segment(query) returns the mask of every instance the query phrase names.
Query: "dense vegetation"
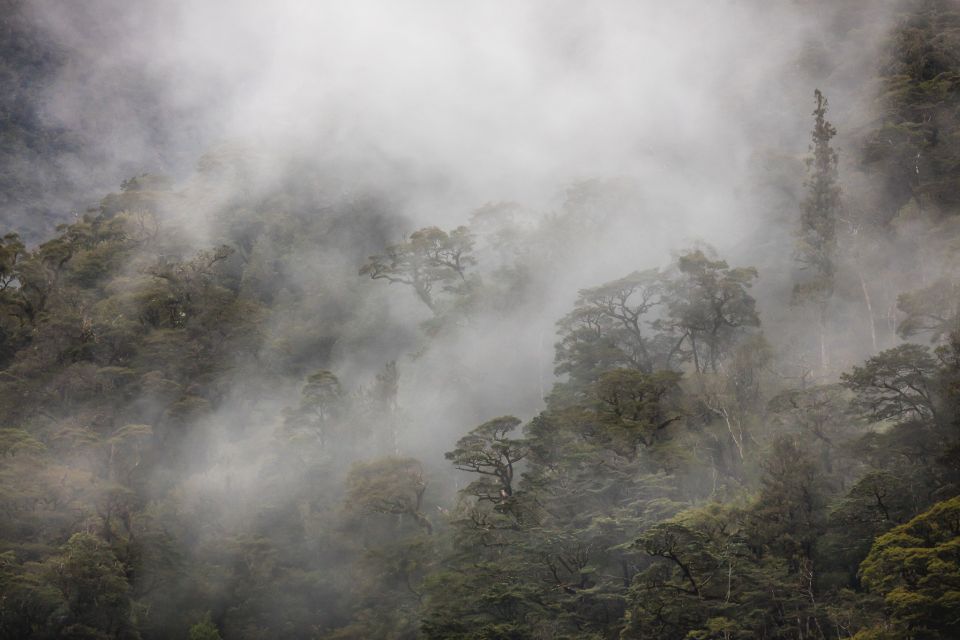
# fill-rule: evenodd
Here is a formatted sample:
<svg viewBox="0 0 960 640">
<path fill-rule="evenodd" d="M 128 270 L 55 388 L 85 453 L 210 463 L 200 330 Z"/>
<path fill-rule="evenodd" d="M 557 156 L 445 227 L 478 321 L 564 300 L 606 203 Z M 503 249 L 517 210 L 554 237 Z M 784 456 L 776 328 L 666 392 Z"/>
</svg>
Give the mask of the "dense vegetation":
<svg viewBox="0 0 960 640">
<path fill-rule="evenodd" d="M 561 266 L 582 264 L 598 229 L 615 228 L 631 187 L 613 179 L 569 186 L 555 211 L 542 215 L 514 203 L 489 204 L 453 230 L 431 225 L 404 236 L 391 195 L 293 171 L 283 184 L 258 185 L 256 153 L 226 147 L 202 158 L 194 175 L 177 186 L 161 176 L 138 175 L 43 243 L 32 246 L 11 230 L 0 242 L 0 638 L 431 638 L 513 639 L 954 638 L 960 636 L 960 280 L 954 250 L 960 238 L 960 13 L 949 1 L 908 3 L 878 68 L 880 121 L 860 124 L 857 164 L 881 198 L 845 184 L 827 99 L 818 89 L 796 112 L 813 126 L 805 183 L 796 175 L 789 248 L 771 264 L 743 265 L 703 244 L 678 249 L 669 264 L 656 266 L 637 256 L 636 271 L 582 290 L 556 325 L 555 382 L 532 419 L 487 414 L 437 454 L 417 438 L 401 390 L 409 374 L 444 359 L 447 373 L 460 367 L 451 347 L 524 322 Z M 476 379 L 449 375 L 436 393 L 457 399 Z M 19 141 L 32 139 L 19 126 L 4 128 Z M 16 103 L 6 102 L 0 114 L 16 120 Z M 870 355 L 855 364 L 847 360 L 862 346 Z"/>
</svg>

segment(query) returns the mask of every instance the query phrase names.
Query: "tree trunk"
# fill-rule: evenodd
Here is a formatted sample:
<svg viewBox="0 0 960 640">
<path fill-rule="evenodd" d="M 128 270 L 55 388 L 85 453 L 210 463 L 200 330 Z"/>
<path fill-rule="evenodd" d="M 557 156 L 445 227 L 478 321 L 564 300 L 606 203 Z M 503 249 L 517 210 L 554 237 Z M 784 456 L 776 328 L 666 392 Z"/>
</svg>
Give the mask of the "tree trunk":
<svg viewBox="0 0 960 640">
<path fill-rule="evenodd" d="M 828 374 L 829 362 L 826 344 L 826 303 L 820 305 L 818 321 L 819 340 L 820 362 L 821 373 L 824 377 Z"/>
<path fill-rule="evenodd" d="M 861 270 L 857 266 L 856 270 L 860 283 L 868 316 L 872 342 L 872 347 L 874 352 L 878 352 L 878 345 L 877 336 L 871 297 Z"/>
<path fill-rule="evenodd" d="M 426 516 L 422 512 L 416 511 L 412 514 L 419 526 L 424 529 L 425 533 L 428 535 L 432 535 L 433 530 L 432 525 Z"/>
</svg>

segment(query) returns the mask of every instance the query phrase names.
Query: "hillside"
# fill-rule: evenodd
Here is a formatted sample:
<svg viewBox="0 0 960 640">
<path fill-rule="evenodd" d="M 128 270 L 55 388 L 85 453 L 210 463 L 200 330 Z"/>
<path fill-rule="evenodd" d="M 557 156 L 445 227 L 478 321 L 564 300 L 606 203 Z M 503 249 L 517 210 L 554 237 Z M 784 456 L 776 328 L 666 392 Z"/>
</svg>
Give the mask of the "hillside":
<svg viewBox="0 0 960 640">
<path fill-rule="evenodd" d="M 960 636 L 960 112 L 960 7 L 948 0 L 907 0 L 884 14 L 867 2 L 843 2 L 784 54 L 785 66 L 762 70 L 784 90 L 693 152 L 700 129 L 661 131 L 629 148 L 655 157 L 637 173 L 600 172 L 574 181 L 558 169 L 549 196 L 531 187 L 528 200 L 472 198 L 500 174 L 463 160 L 469 189 L 424 159 L 443 144 L 390 156 L 391 146 L 336 146 L 367 130 L 354 123 L 330 137 L 250 138 L 214 143 L 187 171 L 130 175 L 93 205 L 82 204 L 105 174 L 90 164 L 104 150 L 41 108 L 62 84 L 63 52 L 79 50 L 13 0 L 3 3 L 0 216 L 6 225 L 0 249 L 0 638 L 237 638 L 555 640 L 792 638 L 945 639 Z M 554 55 L 587 77 L 596 70 L 577 56 L 602 47 L 566 23 Z M 766 11 L 805 16 L 829 3 L 743 4 L 765 30 Z M 746 101 L 735 82 L 708 110 L 740 114 Z M 143 119 L 175 125 L 182 113 L 158 102 Z M 662 130 L 678 96 L 696 97 L 683 81 L 654 124 Z M 357 107 L 381 134 L 392 121 Z M 830 59 L 862 41 L 865 58 Z M 515 140 L 515 155 L 550 162 Z M 721 146 L 745 132 L 755 136 L 743 148 Z M 97 178 L 73 180 L 77 159 Z M 596 137 L 620 154 L 598 123 Z"/>
</svg>

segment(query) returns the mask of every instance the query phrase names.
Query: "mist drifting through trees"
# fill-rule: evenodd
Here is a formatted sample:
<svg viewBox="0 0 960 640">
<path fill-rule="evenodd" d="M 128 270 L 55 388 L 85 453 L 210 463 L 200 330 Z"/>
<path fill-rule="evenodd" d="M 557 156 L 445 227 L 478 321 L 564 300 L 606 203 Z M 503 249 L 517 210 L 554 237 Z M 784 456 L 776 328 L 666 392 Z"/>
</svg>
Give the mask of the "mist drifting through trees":
<svg viewBox="0 0 960 640">
<path fill-rule="evenodd" d="M 331 2 L 224 0 L 0 0 L 0 638 L 369 639 L 946 639 L 960 636 L 960 10 L 953 0 L 724 0 L 720 2 Z"/>
</svg>

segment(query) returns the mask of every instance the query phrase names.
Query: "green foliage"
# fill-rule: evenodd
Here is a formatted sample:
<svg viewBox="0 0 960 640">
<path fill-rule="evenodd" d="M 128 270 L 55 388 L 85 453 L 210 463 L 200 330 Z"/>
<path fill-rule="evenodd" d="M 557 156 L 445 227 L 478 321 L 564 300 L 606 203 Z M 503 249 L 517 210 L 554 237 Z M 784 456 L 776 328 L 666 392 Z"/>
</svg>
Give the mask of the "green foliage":
<svg viewBox="0 0 960 640">
<path fill-rule="evenodd" d="M 477 427 L 458 441 L 455 449 L 444 456 L 459 469 L 481 475 L 482 478 L 471 483 L 467 490 L 479 499 L 491 502 L 499 505 L 510 502 L 514 494 L 513 484 L 515 472 L 515 464 L 527 456 L 528 451 L 525 443 L 521 440 L 509 438 L 508 434 L 520 425 L 520 420 L 511 416 L 503 416 L 489 421 Z"/>
<path fill-rule="evenodd" d="M 833 294 L 837 255 L 837 221 L 840 205 L 840 190 L 838 182 L 838 155 L 831 145 L 831 141 L 836 134 L 836 129 L 825 118 L 828 107 L 827 98 L 817 89 L 814 94 L 816 105 L 814 112 L 814 127 L 812 132 L 811 155 L 807 162 L 809 176 L 807 182 L 808 193 L 803 205 L 797 242 L 797 257 L 804 268 L 812 270 L 808 280 L 797 287 L 794 294 L 802 297 L 812 297 L 821 304 Z"/>
<path fill-rule="evenodd" d="M 893 628 L 909 636 L 935 638 L 954 637 L 958 631 L 957 610 L 959 606 L 957 583 L 960 572 L 960 498 L 952 498 L 939 503 L 907 522 L 878 537 L 860 568 L 864 584 L 871 590 L 883 595 L 890 622 Z"/>
<path fill-rule="evenodd" d="M 374 513 L 411 516 L 428 534 L 433 532 L 431 523 L 422 511 L 423 497 L 427 486 L 420 463 L 416 459 L 391 457 L 364 463 L 355 463 L 346 478 L 347 502 L 348 507 Z"/>
<path fill-rule="evenodd" d="M 373 279 L 383 279 L 390 283 L 404 284 L 412 287 L 421 301 L 435 313 L 439 311 L 435 289 L 440 288 L 446 292 L 455 292 L 466 283 L 468 269 L 477 263 L 472 253 L 474 242 L 471 232 L 465 227 L 459 227 L 448 233 L 436 227 L 428 227 L 412 233 L 406 242 L 388 246 L 383 254 L 371 256 L 368 261 L 360 270 L 360 275 L 368 275 Z"/>
<path fill-rule="evenodd" d="M 296 408 L 288 411 L 285 417 L 285 427 L 291 435 L 299 440 L 303 437 L 316 439 L 320 447 L 324 446 L 328 438 L 335 430 L 342 419 L 346 407 L 344 395 L 338 378 L 330 371 L 322 370 L 309 375 L 302 389 L 299 404 Z"/>
<path fill-rule="evenodd" d="M 557 373 L 569 375 L 570 389 L 565 393 L 575 393 L 596 380 L 606 371 L 619 368 L 633 369 L 648 374 L 693 363 L 695 373 L 716 372 L 722 360 L 734 352 L 750 329 L 760 324 L 754 300 L 747 292 L 758 275 L 754 268 L 732 268 L 724 261 L 710 259 L 702 249 L 681 253 L 669 270 L 637 272 L 597 287 L 580 291 L 574 310 L 558 322 L 561 340 L 557 345 Z"/>
<path fill-rule="evenodd" d="M 694 250 L 678 256 L 675 267 L 676 274 L 667 281 L 666 296 L 667 317 L 659 322 L 657 326 L 663 328 L 675 342 L 666 360 L 669 367 L 674 353 L 693 363 L 697 373 L 709 370 L 716 373 L 722 359 L 730 354 L 748 328 L 760 326 L 754 298 L 747 293 L 759 273 L 752 267 L 730 267 L 724 260 L 712 260 L 701 250 Z"/>
<path fill-rule="evenodd" d="M 64 547 L 60 556 L 47 564 L 53 582 L 61 592 L 69 610 L 67 625 L 63 633 L 69 636 L 139 638 L 131 619 L 131 604 L 128 585 L 122 565 L 105 542 L 89 534 L 78 533 L 73 535 Z"/>
<path fill-rule="evenodd" d="M 189 634 L 189 640 L 221 640 L 221 636 L 216 626 L 211 621 L 208 612 L 206 618 L 190 627 Z"/>
<path fill-rule="evenodd" d="M 635 455 L 639 445 L 648 448 L 667 438 L 667 429 L 683 417 L 677 408 L 680 375 L 674 372 L 661 372 L 651 374 L 625 369 L 617 369 L 603 374 L 593 387 L 592 394 L 595 399 L 594 409 L 603 432 L 596 433 L 599 438 L 610 440 L 603 445 L 630 457 Z"/>
<path fill-rule="evenodd" d="M 813 560 L 815 545 L 824 528 L 825 488 L 816 466 L 807 454 L 791 439 L 783 437 L 776 440 L 763 466 L 764 474 L 761 481 L 761 488 L 751 515 L 753 526 L 761 539 L 777 556 L 785 561 L 791 572 L 798 572 Z"/>
<path fill-rule="evenodd" d="M 960 284 L 947 278 L 943 278 L 927 287 L 919 290 L 901 294 L 897 300 L 897 308 L 905 316 L 896 329 L 898 334 L 905 339 L 920 335 L 927 334 L 931 342 L 938 342 L 960 329 L 960 310 L 958 306 L 960 298 Z"/>
<path fill-rule="evenodd" d="M 847 466 L 851 461 L 848 451 L 857 437 L 861 435 L 864 425 L 862 420 L 858 420 L 850 402 L 850 395 L 841 385 L 822 385 L 803 389 L 791 389 L 781 393 L 770 400 L 768 407 L 777 423 L 788 433 L 792 433 L 809 447 L 819 449 L 822 468 L 825 473 L 842 481 L 850 477 Z"/>
<path fill-rule="evenodd" d="M 574 309 L 558 323 L 562 339 L 557 345 L 557 373 L 570 375 L 572 379 L 585 384 L 595 379 L 604 371 L 620 367 L 627 367 L 650 373 L 658 364 L 654 332 L 650 327 L 651 313 L 661 302 L 662 279 L 658 271 L 652 270 L 644 272 L 635 272 L 621 279 L 593 288 L 580 291 Z"/>
<path fill-rule="evenodd" d="M 451 440 L 447 468 L 436 468 L 436 446 L 407 432 L 401 368 L 422 390 L 431 348 L 448 360 L 432 390 L 441 401 L 417 410 L 418 420 L 436 424 L 468 420 L 486 406 L 537 406 L 508 392 L 468 406 L 457 395 L 487 374 L 448 356 L 485 348 L 490 330 L 539 331 L 550 278 L 583 265 L 593 237 L 619 231 L 617 215 L 635 215 L 628 183 L 590 179 L 567 188 L 555 212 L 542 215 L 510 202 L 482 206 L 466 228 L 425 227 L 398 243 L 390 199 L 356 192 L 344 199 L 322 179 L 297 170 L 271 189 L 254 180 L 258 165 L 243 148 L 224 148 L 208 155 L 182 189 L 161 176 L 139 175 L 38 245 L 8 233 L 0 245 L 0 638 L 443 638 L 502 639 L 949 637 L 955 636 L 960 457 L 960 352 L 954 279 L 946 276 L 910 293 L 842 268 L 838 160 L 825 97 L 816 91 L 813 139 L 797 252 L 807 276 L 794 292 L 822 304 L 835 299 L 838 321 L 863 297 L 889 310 L 887 338 L 892 341 L 896 298 L 901 338 L 928 337 L 932 345 L 901 344 L 875 353 L 837 380 L 788 375 L 794 319 L 783 320 L 792 285 L 784 264 L 767 259 L 762 282 L 755 267 L 731 265 L 706 247 L 682 251 L 664 268 L 639 270 L 582 291 L 558 324 L 555 369 L 560 378 L 533 419 L 496 417 Z M 884 63 L 885 109 L 877 140 L 868 141 L 867 162 L 905 163 L 878 177 L 907 181 L 918 211 L 952 213 L 955 171 L 955 11 L 940 1 L 911 4 Z M 410 287 L 432 314 L 417 335 L 356 272 L 361 275 Z M 873 229 L 872 265 L 900 240 Z"/>
<path fill-rule="evenodd" d="M 960 125 L 957 116 L 957 106 L 960 102 L 960 60 L 956 53 L 960 42 L 959 13 L 954 3 L 943 0 L 914 0 L 903 5 L 894 30 L 885 49 L 880 69 L 881 89 L 878 103 L 883 116 L 881 126 L 868 138 L 865 160 L 886 173 L 883 197 L 891 218 L 912 201 L 922 212 L 935 214 L 958 203 L 956 184 L 958 167 L 956 141 Z"/>
<path fill-rule="evenodd" d="M 857 395 L 857 405 L 875 421 L 912 417 L 923 419 L 935 417 L 937 410 L 937 389 L 932 385 L 939 367 L 927 347 L 905 344 L 872 357 L 862 366 L 854 367 L 852 371 L 842 376 L 843 383 Z"/>
</svg>

